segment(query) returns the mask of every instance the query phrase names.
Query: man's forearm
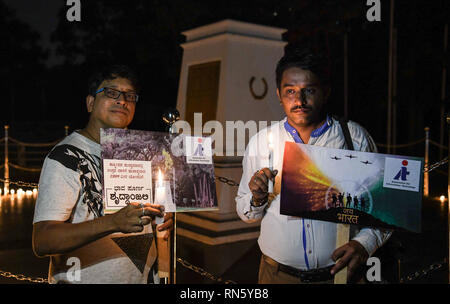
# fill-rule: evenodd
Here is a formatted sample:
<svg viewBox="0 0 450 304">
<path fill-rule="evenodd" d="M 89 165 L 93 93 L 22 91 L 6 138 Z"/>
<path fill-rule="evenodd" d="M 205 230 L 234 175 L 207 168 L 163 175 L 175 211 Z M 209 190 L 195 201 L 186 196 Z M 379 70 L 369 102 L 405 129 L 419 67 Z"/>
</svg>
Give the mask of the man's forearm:
<svg viewBox="0 0 450 304">
<path fill-rule="evenodd" d="M 110 215 L 107 215 L 96 219 L 80 223 L 75 224 L 56 221 L 47 221 L 34 224 L 33 231 L 33 248 L 36 255 L 42 256 L 67 253 L 112 233 L 118 231 Z"/>
</svg>

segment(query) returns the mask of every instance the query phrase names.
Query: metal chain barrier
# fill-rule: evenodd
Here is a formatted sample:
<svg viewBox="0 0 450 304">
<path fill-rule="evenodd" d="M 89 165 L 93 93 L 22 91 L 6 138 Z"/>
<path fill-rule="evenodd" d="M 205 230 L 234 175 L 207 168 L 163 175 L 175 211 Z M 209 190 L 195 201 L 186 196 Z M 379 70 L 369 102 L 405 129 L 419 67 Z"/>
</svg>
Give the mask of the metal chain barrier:
<svg viewBox="0 0 450 304">
<path fill-rule="evenodd" d="M 429 140 L 429 143 L 434 145 L 445 150 L 448 150 L 448 147 L 442 145 L 432 140 Z"/>
<path fill-rule="evenodd" d="M 430 172 L 439 167 L 447 163 L 448 163 L 448 157 L 446 157 L 440 161 L 435 163 L 431 165 L 426 166 L 423 171 L 426 172 Z"/>
<path fill-rule="evenodd" d="M 402 148 L 412 146 L 420 143 L 424 141 L 425 141 L 425 137 L 423 138 L 422 138 L 413 142 L 408 143 L 404 144 L 390 145 L 378 143 L 376 143 L 377 146 L 385 148 Z"/>
<path fill-rule="evenodd" d="M 440 269 L 447 265 L 447 260 L 445 257 L 442 261 L 435 263 L 434 263 L 427 267 L 419 271 L 414 272 L 414 273 L 401 278 L 400 277 L 399 283 L 404 283 L 416 280 L 424 277 L 435 271 Z"/>
<path fill-rule="evenodd" d="M 221 182 L 233 187 L 235 186 L 238 187 L 239 185 L 240 184 L 232 180 L 225 177 L 219 176 L 214 177 Z"/>
<path fill-rule="evenodd" d="M 177 262 L 179 263 L 186 268 L 191 270 L 195 272 L 201 276 L 209 279 L 218 283 L 229 284 L 237 284 L 237 282 L 230 280 L 223 280 L 222 278 L 218 277 L 217 277 L 206 271 L 202 268 L 195 266 L 188 262 L 180 258 L 177 258 Z"/>
<path fill-rule="evenodd" d="M 28 183 L 20 182 L 9 182 L 9 173 L 11 167 L 17 170 L 35 173 L 39 173 L 42 169 L 41 167 L 26 167 L 25 165 L 25 160 L 30 161 L 41 161 L 44 157 L 25 157 L 26 148 L 46 148 L 46 150 L 54 146 L 62 140 L 63 138 L 50 142 L 40 143 L 29 143 L 21 141 L 9 136 L 9 132 L 10 126 L 5 124 L 4 128 L 5 136 L 0 139 L 0 143 L 4 146 L 4 163 L 1 168 L 4 168 L 4 179 L 6 180 L 5 187 L 8 190 L 10 183 L 19 185 L 20 186 L 28 186 L 35 187 L 35 185 L 28 185 Z M 17 154 L 19 161 L 23 160 L 24 162 L 23 164 L 19 164 L 11 162 L 9 158 L 10 152 Z M 49 151 L 28 151 L 32 156 L 41 155 Z M 18 146 L 17 150 L 16 152 L 10 151 L 10 144 Z M 65 136 L 69 135 L 68 134 L 69 126 L 64 126 L 65 132 Z"/>
<path fill-rule="evenodd" d="M 12 181 L 8 180 L 8 181 L 4 179 L 0 178 L 0 182 L 5 183 L 14 184 L 18 186 L 26 187 L 37 188 L 38 186 L 38 184 L 36 183 L 32 183 L 20 181 Z"/>
<path fill-rule="evenodd" d="M 439 262 L 434 263 L 427 267 L 419 271 L 414 272 L 414 273 L 401 278 L 400 277 L 399 283 L 402 284 L 416 280 L 424 277 L 442 268 L 447 265 L 447 260 L 446 258 Z M 218 283 L 229 284 L 237 284 L 237 282 L 230 280 L 225 280 L 219 277 L 213 275 L 202 268 L 194 265 L 180 258 L 177 258 L 177 262 L 181 264 L 184 267 L 193 271 L 201 276 L 209 279 Z M 48 280 L 43 278 L 34 278 L 26 276 L 22 274 L 14 274 L 10 272 L 0 270 L 0 276 L 3 277 L 13 279 L 20 281 L 27 281 L 33 283 L 48 284 Z"/>
<path fill-rule="evenodd" d="M 26 276 L 22 274 L 14 274 L 10 272 L 0 270 L 0 276 L 2 277 L 14 279 L 20 281 L 27 281 L 33 283 L 42 283 L 40 284 L 47 283 L 48 285 L 48 280 L 43 278 L 34 278 Z"/>
<path fill-rule="evenodd" d="M 223 280 L 222 278 L 215 276 L 201 268 L 197 266 L 195 266 L 188 262 L 178 257 L 176 261 L 186 268 L 191 270 L 200 275 L 218 283 L 229 284 L 238 284 L 234 281 L 230 280 Z M 10 272 L 0 270 L 0 276 L 3 277 L 13 279 L 20 281 L 26 281 L 34 283 L 48 283 L 48 280 L 43 278 L 34 278 L 26 276 L 22 274 L 14 274 Z"/>
<path fill-rule="evenodd" d="M 20 141 L 11 137 L 8 137 L 8 140 L 18 145 L 19 145 L 27 147 L 52 147 L 54 146 L 62 140 L 64 139 L 62 138 L 52 142 L 46 143 L 28 143 Z"/>
<path fill-rule="evenodd" d="M 19 170 L 31 172 L 40 172 L 41 170 L 41 168 L 29 168 L 18 165 L 11 162 L 9 162 L 9 165 L 14 168 Z"/>
</svg>

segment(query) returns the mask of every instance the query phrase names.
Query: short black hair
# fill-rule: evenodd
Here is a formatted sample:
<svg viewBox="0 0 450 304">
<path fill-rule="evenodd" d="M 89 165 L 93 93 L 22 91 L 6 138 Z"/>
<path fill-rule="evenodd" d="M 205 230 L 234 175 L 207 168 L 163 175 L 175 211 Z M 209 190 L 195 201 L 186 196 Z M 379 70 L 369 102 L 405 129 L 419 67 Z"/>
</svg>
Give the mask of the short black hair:
<svg viewBox="0 0 450 304">
<path fill-rule="evenodd" d="M 97 89 L 103 81 L 108 80 L 112 80 L 118 78 L 123 78 L 128 79 L 137 93 L 140 89 L 137 74 L 128 66 L 120 64 L 115 64 L 113 65 L 107 65 L 97 69 L 91 76 L 88 81 L 88 94 L 94 96 Z"/>
<path fill-rule="evenodd" d="M 320 52 L 313 52 L 310 48 L 306 47 L 305 48 L 294 45 L 290 45 L 288 44 L 285 48 L 285 54 L 279 61 L 276 68 L 276 81 L 277 87 L 280 91 L 282 77 L 284 71 L 290 68 L 295 67 L 310 71 L 317 75 L 319 79 L 322 84 L 330 84 L 330 75 L 329 62 L 327 56 Z"/>
</svg>

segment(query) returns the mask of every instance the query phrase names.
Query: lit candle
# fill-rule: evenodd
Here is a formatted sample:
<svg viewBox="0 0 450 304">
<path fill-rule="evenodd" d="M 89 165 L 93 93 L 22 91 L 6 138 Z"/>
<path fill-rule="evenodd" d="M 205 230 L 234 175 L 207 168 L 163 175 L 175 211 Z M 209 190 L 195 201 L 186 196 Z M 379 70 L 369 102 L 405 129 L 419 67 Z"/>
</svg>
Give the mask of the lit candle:
<svg viewBox="0 0 450 304">
<path fill-rule="evenodd" d="M 163 205 L 164 206 L 166 202 L 166 192 L 163 180 L 163 176 L 161 172 L 161 170 L 159 170 L 158 177 L 158 182 L 156 187 L 155 198 L 155 204 Z M 158 225 L 162 223 L 163 223 L 163 217 L 156 217 L 156 224 Z"/>
<path fill-rule="evenodd" d="M 156 229 L 156 237 L 158 256 L 158 273 L 159 277 L 165 281 L 169 279 L 170 265 L 170 248 L 168 240 L 165 240 L 164 237 L 169 233 L 167 230 L 163 231 L 159 231 L 159 229 Z M 161 170 L 159 170 L 158 177 L 158 184 L 156 188 L 155 203 L 166 206 L 168 198 L 166 195 L 166 189 L 165 184 Z M 164 216 L 162 217 L 156 217 L 155 220 L 157 227 L 164 222 Z M 170 188 L 170 184 L 168 184 L 168 188 Z"/>
<path fill-rule="evenodd" d="M 269 157 L 269 168 L 272 173 L 273 169 L 273 137 L 272 132 L 269 132 L 268 135 L 268 139 Z M 268 183 L 268 192 L 271 193 L 273 192 L 273 181 L 269 180 Z"/>
</svg>

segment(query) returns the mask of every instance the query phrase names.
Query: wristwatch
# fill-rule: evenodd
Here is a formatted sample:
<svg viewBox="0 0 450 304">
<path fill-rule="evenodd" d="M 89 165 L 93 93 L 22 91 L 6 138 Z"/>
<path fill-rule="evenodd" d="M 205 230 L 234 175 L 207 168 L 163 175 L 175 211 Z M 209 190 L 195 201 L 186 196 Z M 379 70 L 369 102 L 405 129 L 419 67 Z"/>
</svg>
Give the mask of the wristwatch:
<svg viewBox="0 0 450 304">
<path fill-rule="evenodd" d="M 260 207 L 266 204 L 268 201 L 267 197 L 264 199 L 260 201 L 254 200 L 253 195 L 250 202 L 250 205 L 253 207 Z"/>
</svg>

